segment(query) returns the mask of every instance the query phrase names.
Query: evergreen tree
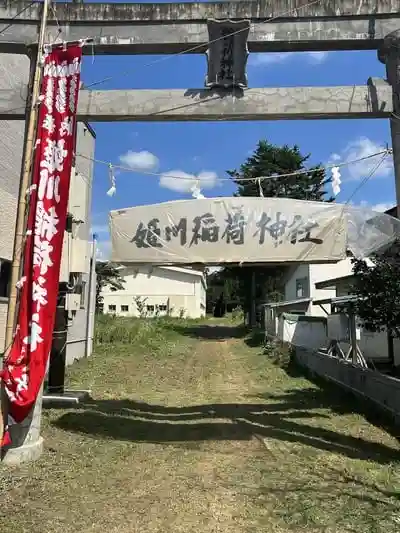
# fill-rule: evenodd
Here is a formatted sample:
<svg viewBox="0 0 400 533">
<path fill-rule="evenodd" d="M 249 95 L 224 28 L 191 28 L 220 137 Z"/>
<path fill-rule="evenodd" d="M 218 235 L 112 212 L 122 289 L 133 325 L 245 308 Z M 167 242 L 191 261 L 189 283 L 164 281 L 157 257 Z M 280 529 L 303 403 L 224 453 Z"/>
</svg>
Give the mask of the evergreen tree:
<svg viewBox="0 0 400 533">
<path fill-rule="evenodd" d="M 247 159 L 245 163 L 241 165 L 239 171 L 231 170 L 227 172 L 238 186 L 237 196 L 260 196 L 260 184 L 264 197 L 279 197 L 317 201 L 332 201 L 332 198 L 325 199 L 327 194 L 326 187 L 332 178 L 326 178 L 325 171 L 321 166 L 312 167 L 312 171 L 304 172 L 307 168 L 304 164 L 309 160 L 310 154 L 303 156 L 296 145 L 292 147 L 285 145 L 281 147 L 273 145 L 266 140 L 262 140 L 258 144 L 254 154 Z M 300 171 L 305 173 L 299 173 L 289 177 L 279 178 L 283 174 L 295 173 Z M 259 177 L 269 177 L 270 179 L 258 181 Z"/>
</svg>

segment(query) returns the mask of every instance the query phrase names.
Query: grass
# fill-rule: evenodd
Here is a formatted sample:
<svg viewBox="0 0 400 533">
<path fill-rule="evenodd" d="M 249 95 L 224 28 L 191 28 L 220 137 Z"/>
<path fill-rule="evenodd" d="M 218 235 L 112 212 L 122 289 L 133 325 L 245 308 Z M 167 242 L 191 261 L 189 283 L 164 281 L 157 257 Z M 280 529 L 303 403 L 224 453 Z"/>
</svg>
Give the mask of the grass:
<svg viewBox="0 0 400 533">
<path fill-rule="evenodd" d="M 74 388 L 92 388 L 93 400 L 77 409 L 45 410 L 43 418 L 43 433 L 46 445 L 45 453 L 38 462 L 15 469 L 0 467 L 0 532 L 23 533 L 39 529 L 45 533 L 169 533 L 208 532 L 224 533 L 277 532 L 339 533 L 360 531 L 394 533 L 400 526 L 400 474 L 398 441 L 391 432 L 369 422 L 356 403 L 338 390 L 310 382 L 290 366 L 288 354 L 279 349 L 263 353 L 257 338 L 247 337 L 244 330 L 228 321 L 202 321 L 108 319 L 103 317 L 97 322 L 95 355 L 72 366 L 68 371 L 69 385 Z"/>
</svg>

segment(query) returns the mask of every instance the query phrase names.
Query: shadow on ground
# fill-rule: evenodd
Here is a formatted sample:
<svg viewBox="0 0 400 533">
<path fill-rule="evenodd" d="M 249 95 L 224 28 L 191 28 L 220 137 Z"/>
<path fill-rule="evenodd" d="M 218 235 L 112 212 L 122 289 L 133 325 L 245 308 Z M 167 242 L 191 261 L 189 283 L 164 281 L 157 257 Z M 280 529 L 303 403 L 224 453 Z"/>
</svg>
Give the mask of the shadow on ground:
<svg viewBox="0 0 400 533">
<path fill-rule="evenodd" d="M 81 406 L 81 410 L 66 413 L 54 422 L 56 426 L 64 430 L 100 437 L 137 442 L 170 443 L 217 440 L 249 440 L 255 437 L 275 439 L 286 442 L 300 443 L 321 450 L 339 453 L 349 457 L 383 463 L 388 463 L 399 460 L 399 451 L 382 444 L 355 437 L 316 425 L 315 420 L 329 417 L 329 415 L 312 411 L 322 407 L 332 407 L 324 391 L 313 388 L 290 391 L 286 394 L 272 396 L 268 395 L 269 403 L 239 404 L 214 404 L 183 407 L 168 407 L 143 403 L 130 400 L 106 400 L 92 401 Z M 334 408 L 346 410 L 338 400 Z"/>
<path fill-rule="evenodd" d="M 191 326 L 185 325 L 181 325 L 173 323 L 166 326 L 170 329 L 184 336 L 188 336 L 196 339 L 207 340 L 215 340 L 242 339 L 248 334 L 248 330 L 243 326 L 231 325 L 221 325 L 217 324 L 213 325 L 195 325 Z"/>
</svg>

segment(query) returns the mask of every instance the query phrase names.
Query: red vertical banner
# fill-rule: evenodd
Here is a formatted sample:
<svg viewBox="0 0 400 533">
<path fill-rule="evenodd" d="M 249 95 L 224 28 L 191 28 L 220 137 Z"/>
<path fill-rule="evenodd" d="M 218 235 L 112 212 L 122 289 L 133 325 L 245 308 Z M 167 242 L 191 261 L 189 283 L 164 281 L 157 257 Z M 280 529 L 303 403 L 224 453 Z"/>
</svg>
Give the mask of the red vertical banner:
<svg viewBox="0 0 400 533">
<path fill-rule="evenodd" d="M 80 82 L 82 47 L 78 45 L 66 46 L 61 45 L 47 50 L 44 56 L 44 61 L 37 135 L 34 157 L 32 183 L 28 192 L 29 204 L 26 236 L 23 257 L 23 276 L 20 283 L 18 318 L 13 344 L 4 362 L 1 375 L 9 402 L 8 424 L 22 422 L 29 414 L 34 405 L 44 379 L 51 348 L 57 299 L 63 240 L 66 223 L 71 172 L 75 147 L 76 115 Z M 6 430 L 3 445 L 10 441 Z"/>
</svg>

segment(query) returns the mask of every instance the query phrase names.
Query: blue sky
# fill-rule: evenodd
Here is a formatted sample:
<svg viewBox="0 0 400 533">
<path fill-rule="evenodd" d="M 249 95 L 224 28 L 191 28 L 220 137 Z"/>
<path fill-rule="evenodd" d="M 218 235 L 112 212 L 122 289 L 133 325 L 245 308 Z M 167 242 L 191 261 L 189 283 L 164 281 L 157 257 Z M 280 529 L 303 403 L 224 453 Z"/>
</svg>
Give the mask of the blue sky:
<svg viewBox="0 0 400 533">
<path fill-rule="evenodd" d="M 93 194 L 93 230 L 98 234 L 100 250 L 106 257 L 109 251 L 109 239 L 107 228 L 109 210 L 191 197 L 191 193 L 176 190 L 182 183 L 140 174 L 140 168 L 153 168 L 161 173 L 171 171 L 196 175 L 204 171 L 209 172 L 207 185 L 213 184 L 216 178 L 227 177 L 225 171 L 240 166 L 261 138 L 277 144 L 298 144 L 303 153 L 311 153 L 310 165 L 318 163 L 327 164 L 335 153 L 344 161 L 373 153 L 390 142 L 389 122 L 385 120 L 327 120 L 321 121 L 170 123 L 97 123 L 93 125 L 97 135 L 96 158 L 117 164 L 123 162 L 136 168 L 139 172 L 117 174 L 117 194 L 111 198 L 105 194 L 110 186 L 107 167 L 96 164 Z M 317 86 L 365 84 L 369 76 L 384 77 L 384 69 L 373 51 L 349 52 L 278 54 L 251 54 L 248 63 L 249 87 L 287 86 Z M 83 65 L 83 83 L 89 84 L 109 76 L 113 78 L 95 89 L 142 88 L 203 88 L 206 68 L 205 55 L 182 55 L 177 56 L 86 56 Z M 391 157 L 352 200 L 355 204 L 366 203 L 380 209 L 394 205 L 394 179 Z M 342 172 L 342 190 L 337 198 L 337 202 L 345 202 L 376 161 L 350 167 Z M 230 195 L 235 191 L 232 184 L 224 182 L 202 191 L 207 197 Z"/>
</svg>

